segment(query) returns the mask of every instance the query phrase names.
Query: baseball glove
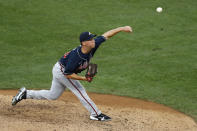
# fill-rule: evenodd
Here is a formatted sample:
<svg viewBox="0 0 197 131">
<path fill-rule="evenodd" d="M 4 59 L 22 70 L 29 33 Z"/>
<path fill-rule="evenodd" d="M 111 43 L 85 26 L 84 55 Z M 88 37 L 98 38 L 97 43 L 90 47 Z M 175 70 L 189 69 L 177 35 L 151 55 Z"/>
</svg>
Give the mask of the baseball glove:
<svg viewBox="0 0 197 131">
<path fill-rule="evenodd" d="M 90 63 L 88 66 L 88 67 L 85 77 L 87 78 L 88 82 L 90 82 L 94 79 L 93 78 L 97 73 L 97 64 Z"/>
</svg>

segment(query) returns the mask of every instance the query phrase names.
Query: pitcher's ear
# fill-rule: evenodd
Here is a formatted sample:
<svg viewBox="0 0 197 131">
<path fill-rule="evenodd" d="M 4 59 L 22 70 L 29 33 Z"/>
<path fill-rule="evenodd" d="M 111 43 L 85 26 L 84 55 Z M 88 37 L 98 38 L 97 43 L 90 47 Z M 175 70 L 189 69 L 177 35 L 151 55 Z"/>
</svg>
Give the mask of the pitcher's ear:
<svg viewBox="0 0 197 131">
<path fill-rule="evenodd" d="M 85 42 L 81 42 L 82 47 L 83 46 L 87 44 Z"/>
</svg>

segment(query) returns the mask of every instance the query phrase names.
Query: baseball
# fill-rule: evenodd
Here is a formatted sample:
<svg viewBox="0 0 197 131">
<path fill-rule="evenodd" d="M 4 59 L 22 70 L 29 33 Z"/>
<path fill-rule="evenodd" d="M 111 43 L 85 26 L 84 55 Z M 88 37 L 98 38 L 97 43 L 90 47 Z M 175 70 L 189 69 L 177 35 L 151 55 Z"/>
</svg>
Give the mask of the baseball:
<svg viewBox="0 0 197 131">
<path fill-rule="evenodd" d="M 160 7 L 159 7 L 155 10 L 160 13 L 160 11 L 161 13 L 163 9 Z"/>
</svg>

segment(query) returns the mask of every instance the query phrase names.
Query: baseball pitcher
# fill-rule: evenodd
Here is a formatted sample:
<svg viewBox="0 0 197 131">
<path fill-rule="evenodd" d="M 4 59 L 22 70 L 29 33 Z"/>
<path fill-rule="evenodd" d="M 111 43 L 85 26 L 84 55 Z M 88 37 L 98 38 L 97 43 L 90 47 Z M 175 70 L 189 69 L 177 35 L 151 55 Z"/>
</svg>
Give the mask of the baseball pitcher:
<svg viewBox="0 0 197 131">
<path fill-rule="evenodd" d="M 91 57 L 92 59 L 96 51 L 102 43 L 111 37 L 120 32 L 132 32 L 132 30 L 130 26 L 126 26 L 122 27 L 119 27 L 106 32 L 102 35 L 97 37 L 93 34 L 89 32 L 85 32 L 81 33 L 79 38 L 80 42 L 80 45 L 74 49 L 69 52 L 65 53 L 58 61 L 54 66 L 52 72 L 53 76 L 52 83 L 50 90 L 28 90 L 24 87 L 20 89 L 16 96 L 14 96 L 12 100 L 12 105 L 14 106 L 20 101 L 24 99 L 42 99 L 55 100 L 59 98 L 66 88 L 67 88 L 73 92 L 77 97 L 85 108 L 90 112 L 90 119 L 93 120 L 102 121 L 106 121 L 111 120 L 111 118 L 100 111 L 95 104 L 89 97 L 86 92 L 85 88 L 83 86 L 80 82 L 80 80 L 90 82 L 92 81 L 97 72 L 97 64 L 90 63 Z M 80 76 L 79 74 L 86 69 L 87 69 L 86 75 L 84 76 Z"/>
</svg>

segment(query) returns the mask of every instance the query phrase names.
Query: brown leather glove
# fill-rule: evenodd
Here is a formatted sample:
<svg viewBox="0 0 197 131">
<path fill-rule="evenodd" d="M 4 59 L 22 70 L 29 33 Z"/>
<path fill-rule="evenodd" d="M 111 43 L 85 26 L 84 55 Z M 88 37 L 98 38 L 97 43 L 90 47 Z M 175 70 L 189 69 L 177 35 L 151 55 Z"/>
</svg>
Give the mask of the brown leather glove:
<svg viewBox="0 0 197 131">
<path fill-rule="evenodd" d="M 88 82 L 90 82 L 94 79 L 93 78 L 97 73 L 97 64 L 90 63 L 88 66 L 88 67 L 85 77 L 87 78 Z"/>
</svg>

